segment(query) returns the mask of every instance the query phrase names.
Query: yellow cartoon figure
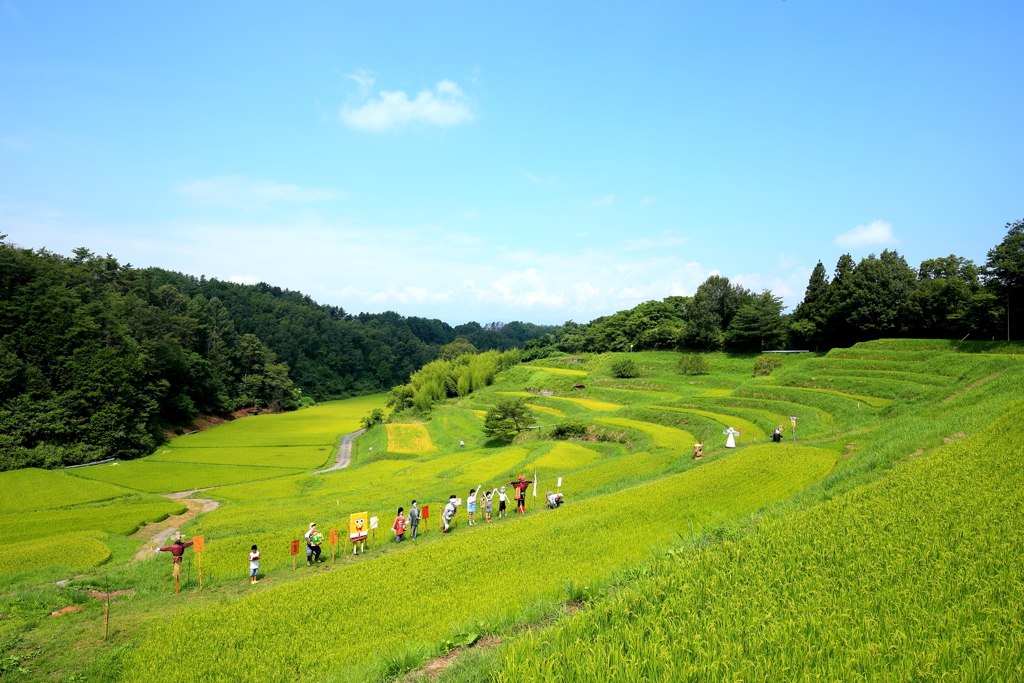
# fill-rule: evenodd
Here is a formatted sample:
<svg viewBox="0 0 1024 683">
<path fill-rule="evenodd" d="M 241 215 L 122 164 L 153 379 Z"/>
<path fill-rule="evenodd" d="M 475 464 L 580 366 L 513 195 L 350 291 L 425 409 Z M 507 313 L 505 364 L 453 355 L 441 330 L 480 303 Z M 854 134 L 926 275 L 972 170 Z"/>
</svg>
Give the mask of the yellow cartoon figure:
<svg viewBox="0 0 1024 683">
<path fill-rule="evenodd" d="M 351 514 L 348 527 L 350 541 L 353 545 L 353 554 L 356 555 L 361 548 L 365 554 L 365 543 L 369 529 L 369 518 L 368 513 L 364 512 Z"/>
</svg>

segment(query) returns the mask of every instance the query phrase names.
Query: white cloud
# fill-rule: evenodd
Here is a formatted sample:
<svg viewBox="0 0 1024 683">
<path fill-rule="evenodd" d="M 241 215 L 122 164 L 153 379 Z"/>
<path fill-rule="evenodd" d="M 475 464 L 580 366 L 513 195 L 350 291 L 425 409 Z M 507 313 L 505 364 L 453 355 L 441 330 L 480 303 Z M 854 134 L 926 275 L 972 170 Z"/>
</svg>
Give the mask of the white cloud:
<svg viewBox="0 0 1024 683">
<path fill-rule="evenodd" d="M 891 246 L 901 242 L 894 236 L 891 223 L 876 219 L 867 225 L 860 225 L 848 231 L 837 236 L 834 241 L 835 245 L 842 248 L 851 249 L 874 246 Z"/>
<path fill-rule="evenodd" d="M 362 69 L 358 69 L 353 73 L 345 74 L 346 77 L 356 82 L 359 87 L 361 96 L 365 98 L 368 94 L 370 88 L 376 81 L 368 71 Z"/>
<path fill-rule="evenodd" d="M 31 248 L 46 246 L 60 254 L 84 244 L 97 253 L 113 252 L 121 261 L 246 283 L 263 282 L 306 293 L 319 302 L 343 306 L 348 312 L 396 310 L 405 315 L 436 317 L 453 322 L 521 319 L 537 322 L 587 321 L 645 301 L 673 295 L 691 295 L 710 274 L 717 273 L 675 249 L 624 249 L 622 243 L 590 239 L 565 247 L 549 247 L 543 240 L 528 248 L 520 247 L 514 234 L 502 241 L 469 231 L 455 232 L 432 225 L 367 224 L 353 219 L 329 219 L 307 209 L 290 216 L 226 221 L 196 218 L 141 225 L 117 226 L 84 223 L 83 217 L 48 210 L 0 205 L 0 233 L 10 233 L 9 240 Z M 808 274 L 799 267 L 782 279 L 752 274 L 729 277 L 756 289 L 767 286 L 788 299 L 802 294 Z M 683 239 L 675 230 L 648 237 L 654 245 Z"/>
<path fill-rule="evenodd" d="M 801 263 L 800 259 L 793 255 L 780 252 L 778 258 L 777 264 L 775 268 L 777 270 L 786 270 Z"/>
<path fill-rule="evenodd" d="M 260 281 L 258 277 L 254 275 L 237 275 L 229 277 L 230 282 L 238 284 L 256 284 Z"/>
<path fill-rule="evenodd" d="M 315 188 L 306 188 L 291 184 L 285 184 L 270 180 L 253 180 L 241 175 L 231 175 L 188 181 L 179 185 L 177 191 L 198 204 L 202 205 L 252 209 L 253 208 L 264 208 L 271 204 L 280 202 L 301 203 L 337 200 L 345 198 L 346 194 L 340 191 Z"/>
<path fill-rule="evenodd" d="M 421 124 L 442 127 L 449 127 L 471 122 L 474 118 L 469 99 L 453 81 L 441 80 L 433 90 L 427 89 L 419 92 L 413 100 L 403 91 L 381 91 L 377 99 L 373 99 L 355 107 L 345 106 L 340 111 L 340 119 L 351 127 L 362 130 L 377 131 L 398 130 L 413 124 Z"/>
<path fill-rule="evenodd" d="M 648 196 L 641 199 L 640 202 L 641 205 L 648 205 L 652 204 L 657 201 L 657 198 Z"/>
<path fill-rule="evenodd" d="M 615 199 L 616 198 L 614 194 L 609 194 L 597 199 L 592 201 L 590 205 L 595 207 L 602 206 L 609 206 L 614 203 Z"/>
<path fill-rule="evenodd" d="M 532 183 L 539 186 L 548 187 L 554 187 L 558 185 L 559 179 L 553 176 L 541 177 L 536 176 L 530 173 L 524 173 L 525 177 Z"/>
</svg>

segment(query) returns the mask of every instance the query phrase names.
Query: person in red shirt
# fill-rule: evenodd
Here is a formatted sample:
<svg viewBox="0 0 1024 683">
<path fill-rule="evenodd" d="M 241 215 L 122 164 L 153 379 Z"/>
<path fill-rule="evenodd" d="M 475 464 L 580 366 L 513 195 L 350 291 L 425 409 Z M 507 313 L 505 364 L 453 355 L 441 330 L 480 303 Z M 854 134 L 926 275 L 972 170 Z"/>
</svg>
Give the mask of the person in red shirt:
<svg viewBox="0 0 1024 683">
<path fill-rule="evenodd" d="M 507 483 L 514 487 L 516 491 L 515 497 L 517 505 L 517 513 L 525 513 L 525 502 L 526 490 L 533 481 L 529 480 L 525 480 L 525 475 L 520 475 L 517 481 Z"/>
<path fill-rule="evenodd" d="M 393 524 L 392 528 L 395 534 L 395 542 L 398 543 L 404 541 L 405 528 L 406 520 L 404 514 L 404 508 L 399 506 L 396 518 Z"/>
<path fill-rule="evenodd" d="M 164 552 L 171 552 L 173 559 L 173 568 L 172 573 L 175 584 L 175 592 L 179 593 L 179 581 L 181 570 L 182 557 L 186 548 L 193 545 L 193 541 L 183 542 L 183 537 L 179 534 L 175 536 L 174 543 L 168 546 L 160 547 L 157 551 Z"/>
</svg>

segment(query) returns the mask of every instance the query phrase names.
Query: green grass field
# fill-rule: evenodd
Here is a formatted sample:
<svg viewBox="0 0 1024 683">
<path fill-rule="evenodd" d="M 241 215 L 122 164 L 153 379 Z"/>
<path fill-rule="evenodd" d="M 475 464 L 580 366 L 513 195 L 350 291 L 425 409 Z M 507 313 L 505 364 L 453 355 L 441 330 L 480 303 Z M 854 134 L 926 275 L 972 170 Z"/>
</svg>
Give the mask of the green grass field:
<svg viewBox="0 0 1024 683">
<path fill-rule="evenodd" d="M 676 373 L 677 353 L 633 352 L 644 378 L 622 381 L 606 374 L 616 354 L 589 357 L 575 372 L 539 365 L 510 368 L 499 383 L 441 404 L 424 424 L 377 425 L 356 440 L 349 469 L 313 474 L 381 396 L 338 402 L 285 415 L 250 417 L 176 440 L 154 457 L 114 466 L 22 474 L 25 489 L 42 490 L 51 479 L 79 497 L 65 505 L 10 503 L 0 510 L 0 591 L 0 613 L 61 569 L 53 530 L 68 532 L 83 543 L 82 574 L 111 573 L 143 597 L 122 607 L 131 624 L 112 644 L 99 640 L 95 606 L 64 622 L 0 620 L 1 653 L 40 653 L 27 680 L 66 679 L 98 662 L 97 681 L 389 680 L 448 650 L 468 632 L 501 635 L 501 645 L 459 658 L 440 681 L 595 680 L 957 680 L 957 662 L 971 680 L 1013 680 L 1012 656 L 1020 651 L 1023 550 L 1014 515 L 1021 509 L 1020 389 L 1024 366 L 1011 347 L 989 345 L 955 352 L 949 342 L 882 341 L 790 358 L 768 378 L 752 378 L 753 355 L 710 354 L 711 374 L 691 377 Z M 126 563 L 139 544 L 122 537 L 144 517 L 181 504 L 146 493 L 205 488 L 224 505 L 186 525 L 185 534 L 204 533 L 206 590 L 200 595 L 191 577 L 181 598 L 168 600 L 168 558 Z M 464 498 L 478 485 L 487 490 L 536 471 L 540 495 L 561 483 L 568 504 L 552 512 L 528 494 L 528 514 L 468 527 L 464 503 L 452 535 L 437 534 L 439 511 L 450 493 Z M 322 530 L 344 529 L 350 513 L 364 511 L 381 520 L 367 556 L 340 555 L 335 566 L 293 569 L 288 547 L 314 520 Z M 525 431 L 510 442 L 483 436 L 481 416 L 501 395 L 527 396 L 541 423 L 561 416 L 593 426 L 585 441 L 554 441 L 550 427 Z M 400 546 L 388 541 L 395 510 L 415 498 L 431 508 L 430 533 Z M 554 386 L 569 385 L 585 371 L 587 387 L 577 395 L 544 397 L 523 391 L 543 375 Z M 261 584 L 246 585 L 248 547 L 255 542 L 263 552 Z M 743 431 L 736 450 L 724 449 L 727 426 Z M 584 599 L 583 611 L 564 617 L 561 602 Z M 786 428 L 784 444 L 771 444 L 766 435 L 780 423 Z M 692 444 L 706 436 L 704 459 L 692 460 Z M 91 653 L 78 664 L 62 654 L 78 647 Z M 31 569 L 32 553 L 45 554 L 48 568 Z M 205 653 L 176 669 L 181 653 Z M 799 418 L 793 442 L 790 415 Z M 365 646 L 351 648 L 354 633 Z"/>
<path fill-rule="evenodd" d="M 132 492 L 118 486 L 82 478 L 64 471 L 57 471 L 29 468 L 25 469 L 0 472 L 0 489 L 6 493 L 0 497 L 0 514 L 29 511 L 72 506 L 85 503 L 114 499 L 130 495 Z M 83 468 L 74 468 L 71 472 L 82 472 Z"/>
</svg>

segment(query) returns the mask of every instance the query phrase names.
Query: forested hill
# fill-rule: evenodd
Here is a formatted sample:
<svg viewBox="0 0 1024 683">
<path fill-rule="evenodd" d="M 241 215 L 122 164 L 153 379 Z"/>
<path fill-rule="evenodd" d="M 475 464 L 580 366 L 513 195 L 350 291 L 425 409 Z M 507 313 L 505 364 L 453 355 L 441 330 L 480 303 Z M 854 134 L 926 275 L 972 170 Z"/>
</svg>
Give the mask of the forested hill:
<svg viewBox="0 0 1024 683">
<path fill-rule="evenodd" d="M 286 409 L 297 407 L 303 400 L 332 398 L 383 390 L 407 381 L 412 372 L 437 357 L 442 346 L 462 336 L 480 350 L 513 348 L 554 328 L 522 323 L 451 326 L 439 320 L 403 317 L 395 313 L 349 315 L 341 308 L 318 304 L 303 294 L 265 285 L 242 285 L 188 276 L 155 268 L 139 269 L 79 248 L 71 258 L 3 243 L 0 235 L 0 469 L 71 464 L 110 457 L 133 458 L 152 452 L 164 430 L 182 426 L 199 414 L 226 414 L 239 409 L 274 404 Z"/>
</svg>

